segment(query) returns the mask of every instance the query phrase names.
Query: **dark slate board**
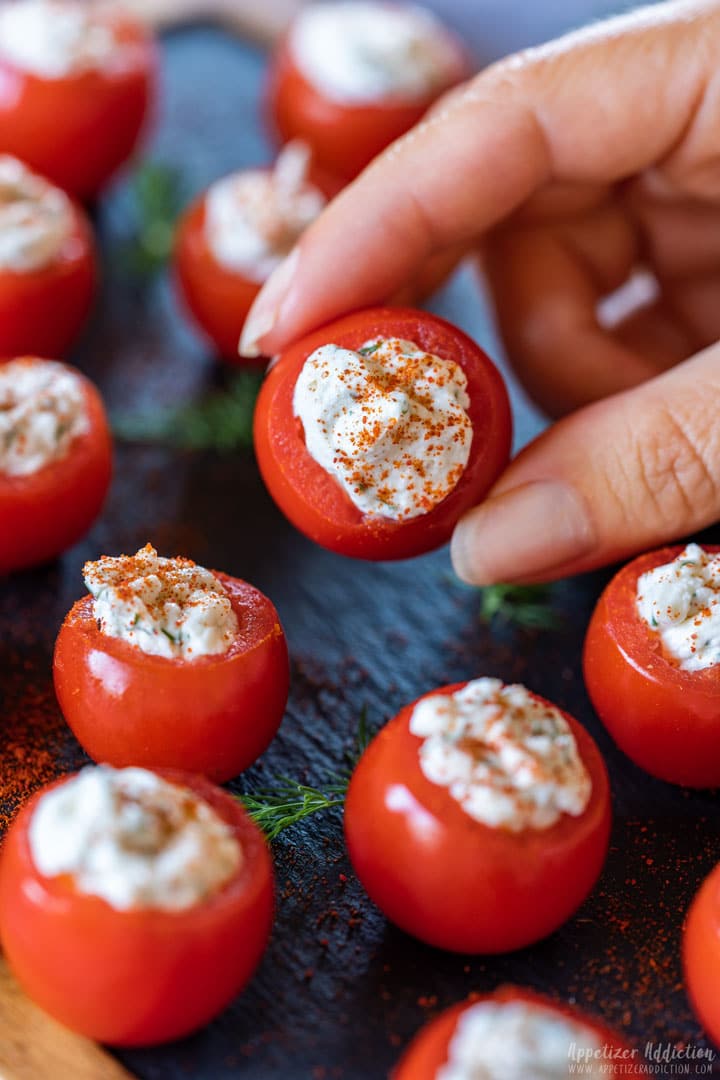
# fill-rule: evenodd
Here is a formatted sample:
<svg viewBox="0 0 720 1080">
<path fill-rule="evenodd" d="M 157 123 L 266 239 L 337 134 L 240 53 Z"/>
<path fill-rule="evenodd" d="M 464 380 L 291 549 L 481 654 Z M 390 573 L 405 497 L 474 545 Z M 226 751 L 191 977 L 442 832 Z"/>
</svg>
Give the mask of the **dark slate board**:
<svg viewBox="0 0 720 1080">
<path fill-rule="evenodd" d="M 249 579 L 274 598 L 286 629 L 292 655 L 292 699 L 280 734 L 255 773 L 260 777 L 283 772 L 318 783 L 343 763 L 363 708 L 378 726 L 412 698 L 440 684 L 484 674 L 519 680 L 573 713 L 593 732 L 609 762 L 616 816 L 610 856 L 597 890 L 574 919 L 550 940 L 515 955 L 489 959 L 447 955 L 419 944 L 386 923 L 363 895 L 344 854 L 339 813 L 331 813 L 287 834 L 274 845 L 280 904 L 271 945 L 253 983 L 225 1014 L 195 1037 L 167 1047 L 120 1054 L 127 1066 L 146 1080 L 250 1078 L 254 1080 L 367 1080 L 384 1075 L 414 1032 L 441 1007 L 510 979 L 586 1007 L 642 1046 L 649 1040 L 705 1046 L 680 984 L 679 944 L 681 919 L 698 884 L 720 855 L 718 802 L 712 794 L 693 794 L 649 780 L 615 750 L 589 707 L 580 675 L 580 649 L 586 621 L 606 575 L 594 575 L 557 585 L 553 600 L 563 619 L 560 629 L 539 634 L 482 624 L 477 593 L 454 581 L 446 551 L 402 565 L 365 565 L 320 551 L 292 530 L 269 501 L 249 453 L 229 457 L 126 445 L 118 448 L 116 478 L 105 513 L 88 539 L 51 567 L 17 576 L 0 587 L 0 725 L 6 813 L 25 793 L 24 771 L 44 779 L 82 764 L 84 757 L 63 723 L 53 697 L 50 668 L 53 639 L 66 610 L 81 591 L 80 566 L 101 552 L 132 551 L 150 538 L 164 553 L 184 552 L 206 565 Z M 97 314 L 76 359 L 98 382 L 111 407 L 122 410 L 193 397 L 222 376 L 183 322 L 164 279 L 142 289 L 122 274 L 117 254 L 128 229 L 128 195 L 121 186 L 98 211 L 105 259 L 105 289 Z M 266 159 L 270 153 L 257 118 L 263 57 L 215 32 L 199 30 L 171 37 L 165 45 L 165 94 L 153 156 L 181 167 L 192 192 L 231 168 Z M 464 272 L 434 301 L 434 309 L 459 323 L 497 356 L 498 348 L 470 271 Z M 539 430 L 541 421 L 513 385 L 519 444 Z"/>
</svg>

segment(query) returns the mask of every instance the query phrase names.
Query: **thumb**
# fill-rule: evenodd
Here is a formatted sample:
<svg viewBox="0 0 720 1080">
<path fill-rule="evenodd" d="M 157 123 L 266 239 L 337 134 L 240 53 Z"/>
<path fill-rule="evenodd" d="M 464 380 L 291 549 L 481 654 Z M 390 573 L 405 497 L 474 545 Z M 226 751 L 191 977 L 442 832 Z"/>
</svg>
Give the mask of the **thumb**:
<svg viewBox="0 0 720 1080">
<path fill-rule="evenodd" d="M 715 345 L 665 374 L 633 390 L 604 399 L 560 421 L 523 450 L 499 480 L 485 502 L 468 512 L 457 525 L 452 542 L 452 559 L 458 576 L 474 584 L 542 581 L 580 572 L 658 545 L 704 527 L 720 517 L 720 344 Z"/>
</svg>

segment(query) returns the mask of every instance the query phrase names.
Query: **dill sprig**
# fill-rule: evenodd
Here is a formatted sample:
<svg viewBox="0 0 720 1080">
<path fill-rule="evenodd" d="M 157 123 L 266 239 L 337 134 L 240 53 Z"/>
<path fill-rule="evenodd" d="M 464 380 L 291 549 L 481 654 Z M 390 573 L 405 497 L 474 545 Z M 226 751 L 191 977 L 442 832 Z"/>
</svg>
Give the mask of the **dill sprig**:
<svg viewBox="0 0 720 1080">
<path fill-rule="evenodd" d="M 250 789 L 239 796 L 250 817 L 262 830 L 270 842 L 282 832 L 314 814 L 344 805 L 346 794 L 354 768 L 374 736 L 367 719 L 367 710 L 364 706 L 360 712 L 353 748 L 346 755 L 344 767 L 339 773 L 329 776 L 328 782 L 319 788 L 303 783 L 285 775 L 280 775 L 269 785 Z"/>
<path fill-rule="evenodd" d="M 133 225 L 133 233 L 123 251 L 123 260 L 128 269 L 138 277 L 145 278 L 152 276 L 164 267 L 172 253 L 176 223 L 186 201 L 185 183 L 179 170 L 162 162 L 148 161 L 141 164 L 130 179 L 130 193 L 131 201 L 130 214 Z"/>
<path fill-rule="evenodd" d="M 222 454 L 252 447 L 253 413 L 262 378 L 260 373 L 244 371 L 233 374 L 226 388 L 211 391 L 196 401 L 175 407 L 154 409 L 143 412 L 114 415 L 112 424 L 115 435 L 121 440 L 129 442 L 157 443 L 181 449 L 198 450 L 212 450 Z"/>
<path fill-rule="evenodd" d="M 483 621 L 490 622 L 496 619 L 527 629 L 554 629 L 559 625 L 560 619 L 551 602 L 552 596 L 550 587 L 545 584 L 527 585 L 498 584 L 481 588 L 480 614 Z"/>
</svg>

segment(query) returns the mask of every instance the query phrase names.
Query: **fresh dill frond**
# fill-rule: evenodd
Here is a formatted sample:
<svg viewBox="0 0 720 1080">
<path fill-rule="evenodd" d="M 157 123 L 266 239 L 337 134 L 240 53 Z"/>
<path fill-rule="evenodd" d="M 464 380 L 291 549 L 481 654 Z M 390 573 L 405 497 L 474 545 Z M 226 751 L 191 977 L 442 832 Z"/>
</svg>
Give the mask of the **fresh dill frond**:
<svg viewBox="0 0 720 1080">
<path fill-rule="evenodd" d="M 527 629 L 554 629 L 560 624 L 560 617 L 552 605 L 552 594 L 550 586 L 543 584 L 529 585 L 497 584 L 481 588 L 480 613 L 482 619 L 489 623 L 496 619 Z"/>
<path fill-rule="evenodd" d="M 112 423 L 114 434 L 125 442 L 157 443 L 181 449 L 196 450 L 211 450 L 222 454 L 252 447 L 253 414 L 263 375 L 256 372 L 236 372 L 230 379 L 226 388 L 211 391 L 196 401 L 171 408 L 159 408 L 143 412 L 114 415 Z"/>
<path fill-rule="evenodd" d="M 132 234 L 122 253 L 123 262 L 130 272 L 142 278 L 150 277 L 163 268 L 170 257 L 173 247 L 176 222 L 186 201 L 185 184 L 179 169 L 159 161 L 145 161 L 135 172 L 130 181 L 130 217 L 133 224 Z"/>
</svg>

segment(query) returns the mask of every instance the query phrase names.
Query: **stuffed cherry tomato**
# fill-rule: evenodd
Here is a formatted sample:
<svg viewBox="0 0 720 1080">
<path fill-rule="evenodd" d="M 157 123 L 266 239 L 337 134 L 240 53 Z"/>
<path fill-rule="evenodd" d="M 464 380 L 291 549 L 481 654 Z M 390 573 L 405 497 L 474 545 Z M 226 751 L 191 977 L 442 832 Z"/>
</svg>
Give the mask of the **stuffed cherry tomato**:
<svg viewBox="0 0 720 1080">
<path fill-rule="evenodd" d="M 720 549 L 689 544 L 686 548 L 672 547 L 645 554 L 628 564 L 614 577 L 601 596 L 590 623 L 584 649 L 584 674 L 588 692 L 598 713 L 620 748 L 640 767 L 666 781 L 696 787 L 715 787 L 720 781 Z"/>
<path fill-rule="evenodd" d="M 331 323 L 287 349 L 270 371 L 260 392 L 255 417 L 255 447 L 260 470 L 271 495 L 293 524 L 317 543 L 346 555 L 377 560 L 411 557 L 446 543 L 460 515 L 482 499 L 508 460 L 511 434 L 510 410 L 504 383 L 490 359 L 464 333 L 432 314 L 409 309 L 378 308 L 358 312 Z"/>
<path fill-rule="evenodd" d="M 62 356 L 73 342 L 86 319 L 92 302 L 96 276 L 94 246 L 91 229 L 83 212 L 58 188 L 52 186 L 13 157 L 0 154 L 0 359 L 19 355 Z"/>
<path fill-rule="evenodd" d="M 697 1016 L 713 1042 L 720 1046 L 720 942 L 720 865 L 718 865 L 705 880 L 691 905 L 683 931 L 683 958 L 687 991 Z"/>
<path fill-rule="evenodd" d="M 176 275 L 181 294 L 199 326 L 211 340 L 223 358 L 237 363 L 240 334 L 247 314 L 264 281 L 288 253 L 306 227 L 319 215 L 326 201 L 323 191 L 308 180 L 309 155 L 305 146 L 296 142 L 287 146 L 278 159 L 274 170 L 251 170 L 235 173 L 216 182 L 186 212 L 179 224 L 175 254 Z"/>
<path fill-rule="evenodd" d="M 462 953 L 497 953 L 521 948 L 545 937 L 570 918 L 595 885 L 606 856 L 611 818 L 608 780 L 602 758 L 590 735 L 572 718 L 520 686 L 506 686 L 496 679 L 483 678 L 434 691 L 408 706 L 380 732 L 361 759 L 350 782 L 345 812 L 345 830 L 349 855 L 360 880 L 370 897 L 393 923 L 428 944 Z"/>
<path fill-rule="evenodd" d="M 314 4 L 300 12 L 275 58 L 270 76 L 269 101 L 272 122 L 282 141 L 298 137 L 308 141 L 320 166 L 348 181 L 358 174 L 374 157 L 421 119 L 428 108 L 443 92 L 463 80 L 469 73 L 468 59 L 459 41 L 428 11 L 413 6 L 365 0 Z"/>
<path fill-rule="evenodd" d="M 11 968 L 30 997 L 60 1022 L 85 1036 L 116 1045 L 146 1045 L 177 1038 L 205 1024 L 224 1008 L 250 978 L 266 946 L 272 922 L 273 877 L 271 860 L 264 839 L 236 799 L 197 776 L 176 772 L 155 773 L 137 768 L 120 770 L 91 766 L 42 790 L 28 802 L 10 828 L 0 858 L 0 941 Z"/>
<path fill-rule="evenodd" d="M 183 768 L 224 782 L 248 767 L 266 749 L 278 729 L 287 702 L 289 679 L 287 644 L 274 606 L 262 593 L 243 581 L 205 569 L 184 558 L 161 558 L 149 544 L 134 556 L 106 557 L 85 565 L 84 576 L 90 594 L 75 604 L 64 621 L 57 639 L 54 661 L 55 688 L 64 717 L 92 759 L 114 765 Z"/>
<path fill-rule="evenodd" d="M 83 200 L 97 195 L 117 169 L 130 157 L 140 136 L 153 95 L 157 65 L 154 45 L 140 23 L 108 5 L 90 4 L 82 0 L 19 0 L 0 9 L 0 151 L 16 155 L 60 186 Z"/>
<path fill-rule="evenodd" d="M 478 996 L 448 1009 L 422 1029 L 411 1044 L 392 1075 L 392 1080 L 457 1080 L 479 1076 L 486 1080 L 526 1080 L 540 1076 L 545 1080 L 565 1080 L 574 1073 L 596 1080 L 602 1077 L 645 1076 L 639 1054 L 603 1025 L 577 1011 L 558 1004 L 528 990 L 505 985 L 492 994 Z"/>
<path fill-rule="evenodd" d="M 101 509 L 111 480 L 112 460 L 111 439 L 102 400 L 93 385 L 75 369 L 56 362 L 27 358 L 0 364 L 0 574 L 39 564 L 62 553 L 86 533 Z"/>
</svg>

